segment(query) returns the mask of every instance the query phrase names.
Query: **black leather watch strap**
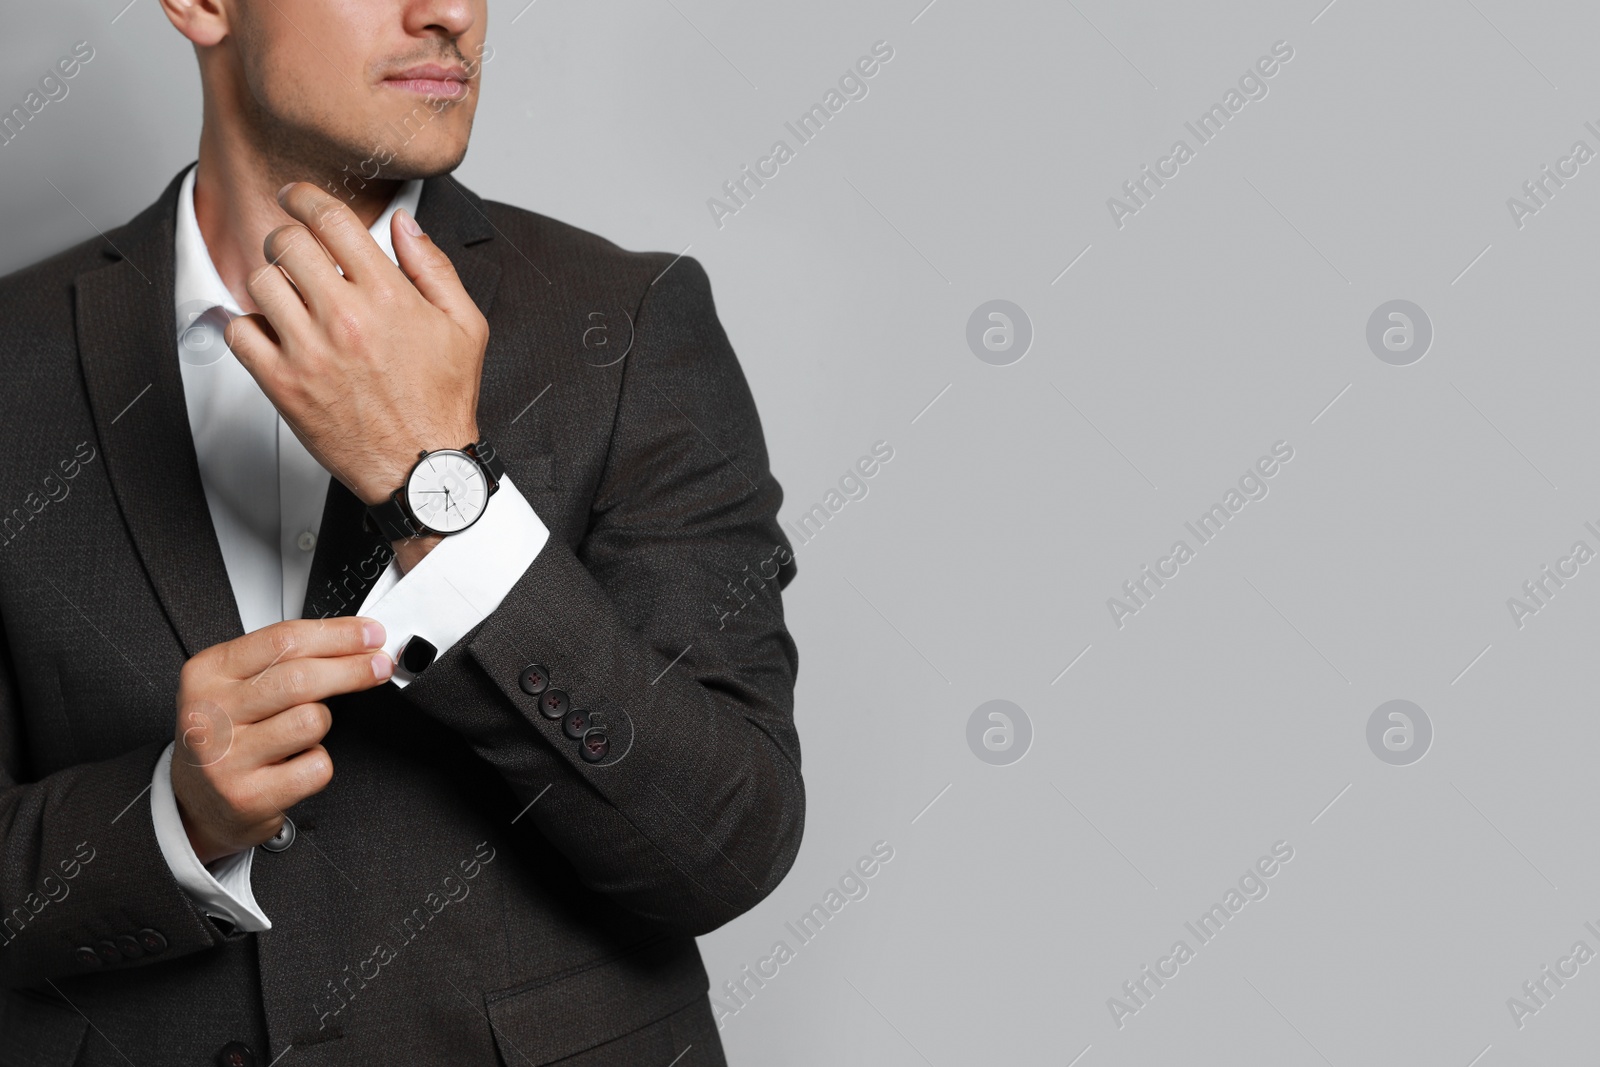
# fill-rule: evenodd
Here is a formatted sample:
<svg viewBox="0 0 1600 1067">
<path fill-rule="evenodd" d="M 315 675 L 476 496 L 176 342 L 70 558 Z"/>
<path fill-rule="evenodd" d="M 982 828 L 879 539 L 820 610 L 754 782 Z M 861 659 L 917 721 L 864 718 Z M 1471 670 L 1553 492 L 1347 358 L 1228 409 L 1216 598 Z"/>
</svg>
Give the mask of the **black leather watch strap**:
<svg viewBox="0 0 1600 1067">
<path fill-rule="evenodd" d="M 463 450 L 476 459 L 483 465 L 490 477 L 489 493 L 491 494 L 497 490 L 505 475 L 504 466 L 489 440 L 485 439 L 466 446 Z"/>
<path fill-rule="evenodd" d="M 394 490 L 390 498 L 366 509 L 363 520 L 363 526 L 368 532 L 375 533 L 392 542 L 408 539 L 419 535 L 404 503 L 404 488 Z"/>
</svg>

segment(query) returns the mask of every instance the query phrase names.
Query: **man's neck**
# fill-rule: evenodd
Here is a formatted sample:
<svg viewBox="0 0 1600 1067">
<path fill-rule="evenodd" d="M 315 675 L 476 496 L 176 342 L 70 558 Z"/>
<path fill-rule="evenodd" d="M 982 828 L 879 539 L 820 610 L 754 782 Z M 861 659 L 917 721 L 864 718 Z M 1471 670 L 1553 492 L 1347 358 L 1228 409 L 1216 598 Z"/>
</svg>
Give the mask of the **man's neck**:
<svg viewBox="0 0 1600 1067">
<path fill-rule="evenodd" d="M 308 181 L 322 186 L 331 176 L 269 158 L 238 132 L 225 131 L 208 119 L 203 128 L 194 191 L 195 215 L 201 235 L 220 278 L 246 314 L 260 311 L 245 288 L 249 277 L 266 262 L 263 245 L 267 235 L 280 226 L 296 222 L 276 201 L 277 190 L 290 181 Z M 387 207 L 402 183 L 397 180 L 370 180 L 346 202 L 365 226 L 370 228 Z"/>
</svg>

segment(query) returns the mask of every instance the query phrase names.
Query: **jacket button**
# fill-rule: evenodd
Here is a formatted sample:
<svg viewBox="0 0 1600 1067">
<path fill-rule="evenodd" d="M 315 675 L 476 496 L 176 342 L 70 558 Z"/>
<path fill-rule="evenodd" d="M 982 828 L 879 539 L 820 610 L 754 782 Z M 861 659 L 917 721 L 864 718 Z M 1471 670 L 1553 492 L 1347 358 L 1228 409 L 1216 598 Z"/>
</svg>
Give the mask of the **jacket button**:
<svg viewBox="0 0 1600 1067">
<path fill-rule="evenodd" d="M 144 956 L 145 952 L 139 940 L 132 935 L 123 935 L 116 938 L 114 942 L 125 959 L 136 960 Z"/>
<path fill-rule="evenodd" d="M 216 1063 L 221 1067 L 255 1067 L 256 1059 L 250 1049 L 241 1042 L 233 1041 L 223 1046 L 216 1055 Z"/>
<path fill-rule="evenodd" d="M 575 740 L 581 739 L 591 726 L 590 714 L 587 710 L 579 709 L 574 709 L 567 714 L 563 720 L 563 730 L 567 737 Z"/>
<path fill-rule="evenodd" d="M 277 832 L 270 838 L 262 842 L 259 847 L 266 851 L 273 853 L 280 853 L 288 849 L 293 843 L 296 837 L 296 828 L 292 820 L 285 816 L 284 821 Z"/>
<path fill-rule="evenodd" d="M 158 931 L 152 928 L 146 928 L 141 930 L 135 935 L 146 953 L 152 955 L 158 955 L 167 949 L 168 943 L 165 937 Z"/>
<path fill-rule="evenodd" d="M 525 693 L 534 696 L 539 696 L 549 687 L 549 674 L 543 664 L 533 663 L 525 667 L 522 672 L 519 681 L 520 686 Z"/>
<path fill-rule="evenodd" d="M 591 729 L 584 736 L 580 744 L 580 752 L 584 760 L 591 763 L 597 763 L 605 758 L 609 750 L 609 741 L 605 732 L 598 729 Z"/>
<path fill-rule="evenodd" d="M 562 720 L 570 708 L 570 701 L 567 693 L 560 689 L 547 689 L 540 700 L 540 710 L 545 717 L 552 720 Z"/>
<path fill-rule="evenodd" d="M 121 952 L 115 943 L 109 940 L 102 940 L 95 943 L 95 950 L 105 964 L 112 964 L 120 962 L 122 958 Z"/>
<path fill-rule="evenodd" d="M 103 965 L 99 955 L 93 947 L 88 945 L 84 945 L 74 949 L 74 955 L 78 962 L 86 966 L 97 968 Z"/>
</svg>

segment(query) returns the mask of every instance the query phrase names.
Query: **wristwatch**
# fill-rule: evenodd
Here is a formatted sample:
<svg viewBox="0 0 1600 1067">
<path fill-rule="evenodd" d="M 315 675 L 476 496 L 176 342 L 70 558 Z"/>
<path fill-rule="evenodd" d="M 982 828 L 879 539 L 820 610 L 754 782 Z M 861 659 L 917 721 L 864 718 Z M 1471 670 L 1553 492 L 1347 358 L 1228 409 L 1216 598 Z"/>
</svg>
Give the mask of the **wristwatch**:
<svg viewBox="0 0 1600 1067">
<path fill-rule="evenodd" d="M 491 445 L 485 439 L 459 449 L 423 450 L 403 485 L 383 501 L 365 509 L 363 528 L 391 542 L 430 534 L 449 535 L 459 533 L 473 525 L 481 517 L 504 476 L 504 468 Z"/>
</svg>

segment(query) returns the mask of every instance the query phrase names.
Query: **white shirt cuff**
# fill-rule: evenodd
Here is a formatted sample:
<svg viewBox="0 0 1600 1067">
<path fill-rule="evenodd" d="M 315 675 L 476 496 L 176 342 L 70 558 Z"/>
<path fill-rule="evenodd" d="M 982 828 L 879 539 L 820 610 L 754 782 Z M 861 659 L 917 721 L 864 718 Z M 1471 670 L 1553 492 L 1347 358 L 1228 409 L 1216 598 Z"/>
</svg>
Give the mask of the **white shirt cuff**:
<svg viewBox="0 0 1600 1067">
<path fill-rule="evenodd" d="M 364 599 L 356 614 L 379 620 L 386 629 L 385 649 L 397 662 L 391 681 L 402 689 L 415 678 L 398 665 L 399 651 L 412 636 L 421 636 L 435 647 L 438 658 L 493 612 L 534 561 L 548 539 L 548 530 L 508 476 L 502 478 L 483 515 L 464 531 L 444 537 L 412 570 L 401 576 L 398 560 L 393 560 Z"/>
<path fill-rule="evenodd" d="M 261 932 L 271 929 L 271 924 L 254 899 L 250 878 L 255 848 L 213 862 L 209 867 L 201 863 L 193 850 L 183 825 L 172 788 L 170 767 L 174 749 L 170 742 L 157 764 L 152 778 L 151 805 L 155 833 L 164 858 L 176 881 L 200 906 L 206 914 L 226 919 L 240 932 Z"/>
</svg>

